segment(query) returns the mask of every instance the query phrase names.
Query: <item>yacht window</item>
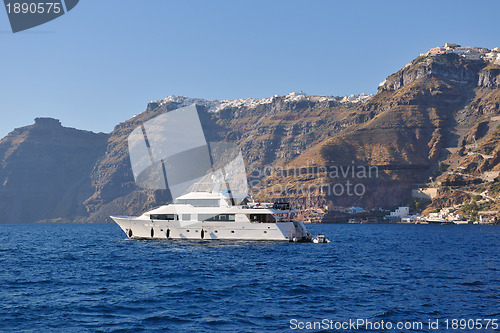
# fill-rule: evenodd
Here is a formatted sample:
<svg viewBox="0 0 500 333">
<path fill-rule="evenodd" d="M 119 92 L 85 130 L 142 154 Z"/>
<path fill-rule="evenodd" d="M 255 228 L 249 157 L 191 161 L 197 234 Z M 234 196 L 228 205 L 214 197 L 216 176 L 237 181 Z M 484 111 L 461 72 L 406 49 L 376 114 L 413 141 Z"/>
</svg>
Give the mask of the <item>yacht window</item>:
<svg viewBox="0 0 500 333">
<path fill-rule="evenodd" d="M 250 213 L 249 218 L 251 222 L 268 223 L 274 223 L 276 222 L 274 218 L 271 214 L 251 214 Z"/>
<path fill-rule="evenodd" d="M 150 217 L 151 220 L 177 220 L 177 216 L 174 214 L 151 214 Z"/>
<path fill-rule="evenodd" d="M 280 210 L 290 210 L 290 203 L 275 203 L 274 202 L 273 209 Z"/>
<path fill-rule="evenodd" d="M 195 207 L 219 207 L 219 199 L 179 199 L 175 201 L 178 204 L 187 204 L 191 205 Z"/>
<path fill-rule="evenodd" d="M 190 221 L 191 219 L 191 214 L 182 214 L 182 220 L 185 221 Z"/>
<path fill-rule="evenodd" d="M 200 221 L 235 221 L 235 214 L 220 214 L 216 215 L 212 214 L 199 214 L 198 216 Z"/>
</svg>

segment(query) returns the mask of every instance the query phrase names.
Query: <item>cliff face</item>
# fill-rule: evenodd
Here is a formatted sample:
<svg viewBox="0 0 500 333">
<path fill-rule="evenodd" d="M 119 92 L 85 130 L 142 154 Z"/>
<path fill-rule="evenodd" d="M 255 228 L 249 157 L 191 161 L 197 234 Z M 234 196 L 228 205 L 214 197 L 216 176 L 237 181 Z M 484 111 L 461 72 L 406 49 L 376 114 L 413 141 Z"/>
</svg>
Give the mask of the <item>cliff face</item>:
<svg viewBox="0 0 500 333">
<path fill-rule="evenodd" d="M 478 85 L 479 87 L 490 88 L 496 88 L 500 87 L 500 66 L 498 65 L 490 65 L 485 68 L 479 72 L 478 77 Z"/>
<path fill-rule="evenodd" d="M 197 100 L 199 107 L 199 113 L 208 142 L 231 142 L 242 150 L 249 171 L 255 168 L 278 165 L 299 155 L 316 142 L 323 139 L 360 120 L 349 116 L 353 106 L 341 104 L 333 99 L 310 96 L 306 97 L 288 96 L 280 96 L 258 104 L 223 107 L 215 112 L 210 112 L 210 101 Z M 168 192 L 140 189 L 135 184 L 128 154 L 127 137 L 135 128 L 150 119 L 169 111 L 191 103 L 191 99 L 179 98 L 175 101 L 151 102 L 146 111 L 131 119 L 118 125 L 110 135 L 106 152 L 97 162 L 91 174 L 94 193 L 84 203 L 91 221 L 96 222 L 108 220 L 109 215 L 137 214 L 149 208 L 160 205 L 171 199 Z"/>
<path fill-rule="evenodd" d="M 107 135 L 95 133 L 62 127 L 58 120 L 47 118 L 37 118 L 34 125 L 16 129 L 0 141 L 0 156 L 1 160 L 0 177 L 0 222 L 5 223 L 28 223 L 46 220 L 68 220 L 87 216 L 82 201 L 92 193 L 89 175 L 96 161 L 104 152 Z"/>
<path fill-rule="evenodd" d="M 432 76 L 437 78 L 464 85 L 469 85 L 483 87 L 487 87 L 493 84 L 490 76 L 494 74 L 487 64 L 482 60 L 471 61 L 459 56 L 455 54 L 447 54 L 438 56 L 419 56 L 409 64 L 399 71 L 389 76 L 384 83 L 379 86 L 378 91 L 393 91 L 398 89 L 417 80 Z"/>
</svg>

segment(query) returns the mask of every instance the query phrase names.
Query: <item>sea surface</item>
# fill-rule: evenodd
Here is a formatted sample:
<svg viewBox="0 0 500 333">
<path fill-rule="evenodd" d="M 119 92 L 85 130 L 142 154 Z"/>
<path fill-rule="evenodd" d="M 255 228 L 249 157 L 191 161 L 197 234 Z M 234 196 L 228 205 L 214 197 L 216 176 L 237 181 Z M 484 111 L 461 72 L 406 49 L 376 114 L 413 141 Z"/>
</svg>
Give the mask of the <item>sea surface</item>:
<svg viewBox="0 0 500 333">
<path fill-rule="evenodd" d="M 333 241 L 327 244 L 272 243 L 268 242 L 146 241 L 127 240 L 124 233 L 114 224 L 53 224 L 49 225 L 0 225 L 0 332 L 266 332 L 320 331 L 348 332 L 497 332 L 490 322 L 500 321 L 500 226 L 379 225 L 307 225 L 314 234 L 324 233 Z M 451 329 L 453 319 L 479 320 L 483 324 L 490 320 L 488 329 Z M 371 322 L 372 326 L 345 327 L 338 326 L 357 320 Z M 423 326 L 410 329 L 396 329 L 395 324 L 411 324 L 420 322 Z M 429 328 L 429 321 L 439 324 L 439 329 Z M 381 325 L 381 321 L 394 325 L 391 329 Z"/>
</svg>

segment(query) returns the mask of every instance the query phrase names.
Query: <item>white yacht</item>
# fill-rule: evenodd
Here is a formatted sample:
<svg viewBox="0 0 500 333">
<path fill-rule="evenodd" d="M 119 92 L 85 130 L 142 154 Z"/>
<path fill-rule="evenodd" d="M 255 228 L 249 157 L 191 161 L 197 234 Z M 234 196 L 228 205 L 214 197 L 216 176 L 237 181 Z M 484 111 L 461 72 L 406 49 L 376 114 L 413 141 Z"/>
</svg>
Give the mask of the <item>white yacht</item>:
<svg viewBox="0 0 500 333">
<path fill-rule="evenodd" d="M 298 212 L 291 208 L 289 203 L 262 203 L 248 202 L 248 197 L 233 195 L 230 190 L 219 192 L 190 192 L 179 197 L 171 204 L 162 206 L 147 212 L 138 217 L 112 216 L 111 218 L 119 225 L 129 238 L 136 239 L 159 239 L 220 240 L 255 240 L 305 242 L 312 242 L 312 235 L 307 231 L 303 222 L 291 221 L 291 214 Z"/>
<path fill-rule="evenodd" d="M 291 215 L 298 212 L 293 210 L 288 203 L 257 203 L 248 201 L 248 179 L 242 152 L 229 142 L 207 142 L 196 105 L 192 104 L 157 116 L 134 129 L 128 137 L 129 154 L 135 181 L 139 187 L 155 190 L 168 190 L 175 200 L 170 204 L 151 210 L 137 217 L 124 216 L 112 216 L 113 220 L 119 225 L 129 238 L 135 239 L 254 240 L 312 242 L 312 236 L 306 229 L 303 223 L 291 220 Z"/>
</svg>

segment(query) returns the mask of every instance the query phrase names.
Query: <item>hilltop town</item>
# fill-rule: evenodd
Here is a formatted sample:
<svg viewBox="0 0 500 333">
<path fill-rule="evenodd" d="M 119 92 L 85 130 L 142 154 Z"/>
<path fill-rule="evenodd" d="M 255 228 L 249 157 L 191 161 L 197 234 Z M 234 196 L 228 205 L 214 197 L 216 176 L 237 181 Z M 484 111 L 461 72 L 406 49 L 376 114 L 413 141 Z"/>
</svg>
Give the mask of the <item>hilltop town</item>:
<svg viewBox="0 0 500 333">
<path fill-rule="evenodd" d="M 461 46 L 461 45 L 453 43 L 446 43 L 444 47 L 438 47 L 432 48 L 426 53 L 420 55 L 428 55 L 432 56 L 444 54 L 456 54 L 461 56 L 468 60 L 482 60 L 495 63 L 500 64 L 500 47 L 497 47 L 490 50 L 490 49 L 482 47 Z"/>
</svg>

